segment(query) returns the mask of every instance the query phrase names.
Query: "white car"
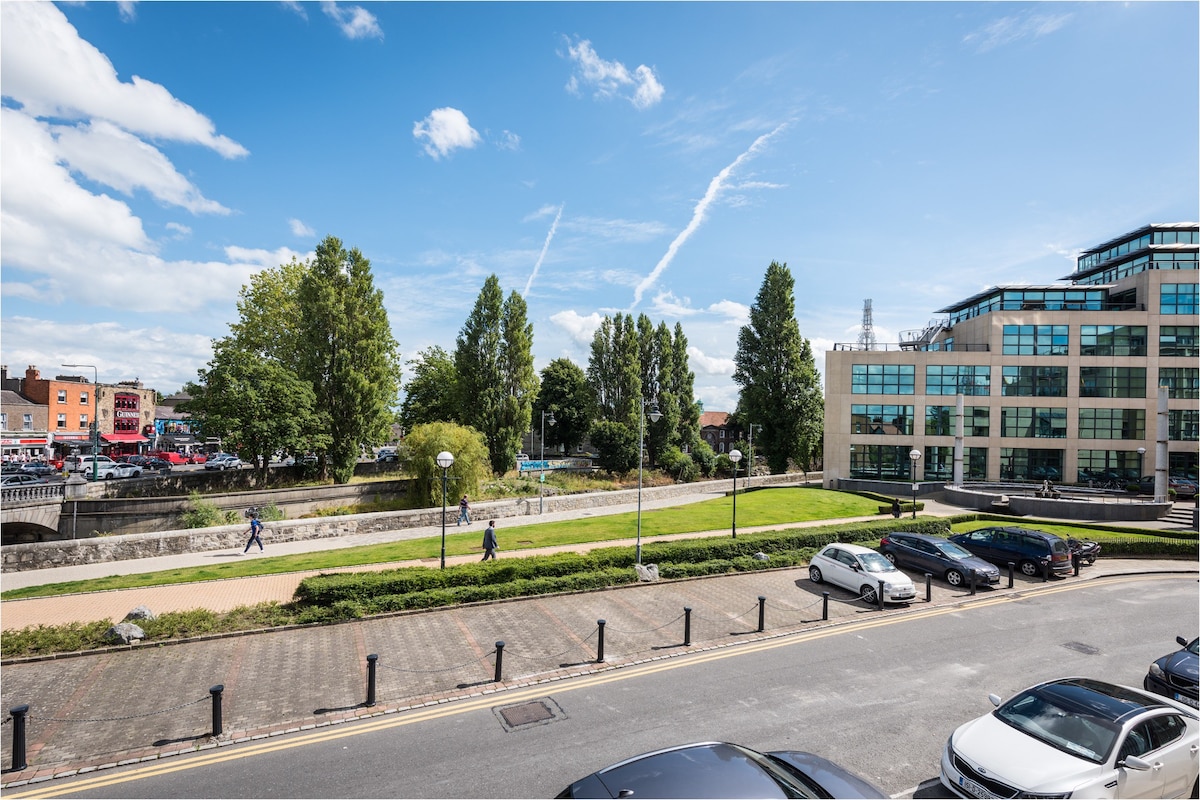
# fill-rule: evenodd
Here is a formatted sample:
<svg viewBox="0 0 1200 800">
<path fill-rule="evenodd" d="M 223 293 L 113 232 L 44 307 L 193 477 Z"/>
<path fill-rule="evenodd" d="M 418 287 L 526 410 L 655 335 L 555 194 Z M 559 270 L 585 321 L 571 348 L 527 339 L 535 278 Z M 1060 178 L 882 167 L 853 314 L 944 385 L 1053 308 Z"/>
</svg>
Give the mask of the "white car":
<svg viewBox="0 0 1200 800">
<path fill-rule="evenodd" d="M 204 467 L 207 470 L 215 470 L 238 469 L 242 467 L 242 462 L 238 456 L 230 454 L 219 454 L 210 458 L 205 462 Z"/>
<path fill-rule="evenodd" d="M 1029 687 L 1002 704 L 998 695 L 988 695 L 996 710 L 959 727 L 950 737 L 942 754 L 940 776 L 943 785 L 959 796 L 985 798 L 1003 797 L 1050 798 L 1167 798 L 1197 796 L 1200 741 L 1200 718 L 1195 710 L 1174 701 L 1131 688 L 1086 678 L 1064 678 Z"/>
<path fill-rule="evenodd" d="M 141 467 L 137 465 L 119 462 L 105 463 L 102 462 L 98 464 L 98 478 L 105 480 L 114 479 L 140 477 L 143 471 Z M 90 479 L 92 474 L 88 472 L 84 476 Z"/>
<path fill-rule="evenodd" d="M 870 604 L 877 604 L 879 582 L 883 582 L 883 602 L 908 602 L 915 599 L 916 591 L 912 580 L 898 569 L 883 555 L 867 547 L 849 544 L 836 543 L 827 545 L 810 560 L 809 577 L 815 583 L 828 582 L 859 594 L 861 599 Z"/>
<path fill-rule="evenodd" d="M 65 462 L 70 472 L 85 472 L 90 474 L 93 470 L 93 459 L 96 464 L 96 469 L 101 470 L 112 466 L 117 463 L 108 456 L 101 455 L 94 458 L 90 456 L 81 456 L 69 457 Z"/>
</svg>

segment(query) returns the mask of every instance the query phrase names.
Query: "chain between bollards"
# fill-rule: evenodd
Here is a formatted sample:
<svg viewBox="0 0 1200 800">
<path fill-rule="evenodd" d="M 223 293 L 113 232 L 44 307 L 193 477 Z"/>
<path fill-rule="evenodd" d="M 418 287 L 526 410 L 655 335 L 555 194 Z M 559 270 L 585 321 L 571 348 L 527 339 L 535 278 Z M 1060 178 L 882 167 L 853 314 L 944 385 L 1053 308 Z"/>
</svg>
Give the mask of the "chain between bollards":
<svg viewBox="0 0 1200 800">
<path fill-rule="evenodd" d="M 28 704 L 10 708 L 10 713 L 13 723 L 12 770 L 17 771 L 27 768 L 26 749 L 26 718 L 29 708 Z"/>
<path fill-rule="evenodd" d="M 365 706 L 372 707 L 376 705 L 376 679 L 378 654 L 368 654 L 367 659 L 368 670 L 366 698 Z"/>
<path fill-rule="evenodd" d="M 212 698 L 212 737 L 219 737 L 223 731 L 222 708 L 222 699 L 224 684 L 212 686 L 209 691 Z"/>
</svg>

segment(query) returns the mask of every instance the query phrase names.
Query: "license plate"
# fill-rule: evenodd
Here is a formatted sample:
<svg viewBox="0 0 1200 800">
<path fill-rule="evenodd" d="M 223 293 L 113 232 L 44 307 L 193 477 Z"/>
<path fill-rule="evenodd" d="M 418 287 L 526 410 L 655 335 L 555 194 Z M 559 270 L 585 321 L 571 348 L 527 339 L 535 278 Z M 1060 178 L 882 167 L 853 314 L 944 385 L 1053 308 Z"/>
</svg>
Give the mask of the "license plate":
<svg viewBox="0 0 1200 800">
<path fill-rule="evenodd" d="M 1200 708 L 1200 704 L 1197 700 L 1177 692 L 1173 694 L 1175 700 L 1195 708 Z"/>
<path fill-rule="evenodd" d="M 989 799 L 999 797 L 990 792 L 984 787 L 973 781 L 964 777 L 959 777 L 959 786 L 968 794 L 974 797 Z"/>
</svg>

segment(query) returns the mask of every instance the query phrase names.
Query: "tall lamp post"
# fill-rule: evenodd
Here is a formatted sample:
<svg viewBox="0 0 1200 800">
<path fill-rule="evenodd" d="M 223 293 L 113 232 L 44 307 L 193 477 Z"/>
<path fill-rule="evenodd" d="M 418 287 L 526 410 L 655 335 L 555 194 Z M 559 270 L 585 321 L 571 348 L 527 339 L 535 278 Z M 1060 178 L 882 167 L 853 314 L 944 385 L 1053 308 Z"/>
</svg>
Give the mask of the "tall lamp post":
<svg viewBox="0 0 1200 800">
<path fill-rule="evenodd" d="M 446 525 L 445 519 L 446 515 L 447 487 L 448 469 L 454 464 L 454 455 L 447 451 L 443 451 L 438 453 L 435 459 L 436 463 L 443 471 L 442 481 L 443 495 L 443 500 L 441 534 L 441 549 L 440 568 L 444 570 L 445 566 L 446 554 L 445 539 L 446 535 L 445 531 Z"/>
<path fill-rule="evenodd" d="M 1138 479 L 1139 483 L 1144 473 L 1144 456 L 1146 451 L 1146 447 L 1138 447 L 1137 451 L 1139 459 L 1138 464 Z"/>
<path fill-rule="evenodd" d="M 66 368 L 90 368 L 94 371 L 93 391 L 94 409 L 91 434 L 92 450 L 92 481 L 98 480 L 98 461 L 99 439 L 100 435 L 98 413 L 99 409 L 98 386 L 98 370 L 96 366 L 83 364 L 61 364 Z"/>
<path fill-rule="evenodd" d="M 541 413 L 541 445 L 540 460 L 544 462 L 545 458 L 545 427 L 547 423 L 547 413 L 544 409 Z M 540 474 L 539 485 L 539 514 L 543 513 L 544 487 L 544 479 L 545 471 L 544 467 Z M 556 423 L 552 409 L 549 413 L 548 423 L 552 426 Z"/>
<path fill-rule="evenodd" d="M 640 405 L 638 483 L 637 524 L 636 555 L 636 563 L 641 564 L 641 506 L 642 498 L 645 422 L 646 413 L 645 408 L 648 402 L 642 399 Z M 650 416 L 652 422 L 657 422 L 662 416 L 656 403 L 652 403 L 651 407 Z"/>
<path fill-rule="evenodd" d="M 729 457 L 733 465 L 733 495 L 732 518 L 732 538 L 736 538 L 736 510 L 737 480 L 738 464 L 742 458 L 742 452 L 736 449 L 729 452 Z"/>
<path fill-rule="evenodd" d="M 912 481 L 913 503 L 912 518 L 916 520 L 916 512 L 917 494 L 919 486 L 917 480 L 917 473 L 916 475 L 917 463 L 922 455 L 920 451 L 914 448 L 909 454 L 912 465 Z"/>
</svg>

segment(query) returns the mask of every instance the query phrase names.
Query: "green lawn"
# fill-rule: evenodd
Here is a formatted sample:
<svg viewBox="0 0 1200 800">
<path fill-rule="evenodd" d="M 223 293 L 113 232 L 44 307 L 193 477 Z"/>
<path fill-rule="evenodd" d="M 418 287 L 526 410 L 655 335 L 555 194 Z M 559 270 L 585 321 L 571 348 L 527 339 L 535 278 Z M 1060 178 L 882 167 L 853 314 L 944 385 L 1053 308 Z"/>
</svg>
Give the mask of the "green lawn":
<svg viewBox="0 0 1200 800">
<path fill-rule="evenodd" d="M 43 585 L 5 591 L 0 596 L 6 600 L 82 592 L 130 588 L 292 572 L 326 570 L 332 568 L 425 559 L 436 565 L 440 552 L 440 536 L 389 543 L 266 558 L 242 559 L 206 566 Z M 877 515 L 879 502 L 851 494 L 815 488 L 777 488 L 738 493 L 737 501 L 738 529 L 818 520 Z M 635 537 L 637 532 L 637 512 L 531 525 L 508 525 L 509 520 L 499 520 L 497 530 L 501 551 L 593 542 L 602 542 Z M 644 539 L 662 535 L 732 528 L 732 496 L 696 503 L 642 512 L 642 535 Z M 446 537 L 447 556 L 480 553 L 484 520 L 467 533 L 456 527 Z M 269 552 L 269 525 L 266 540 Z"/>
</svg>

